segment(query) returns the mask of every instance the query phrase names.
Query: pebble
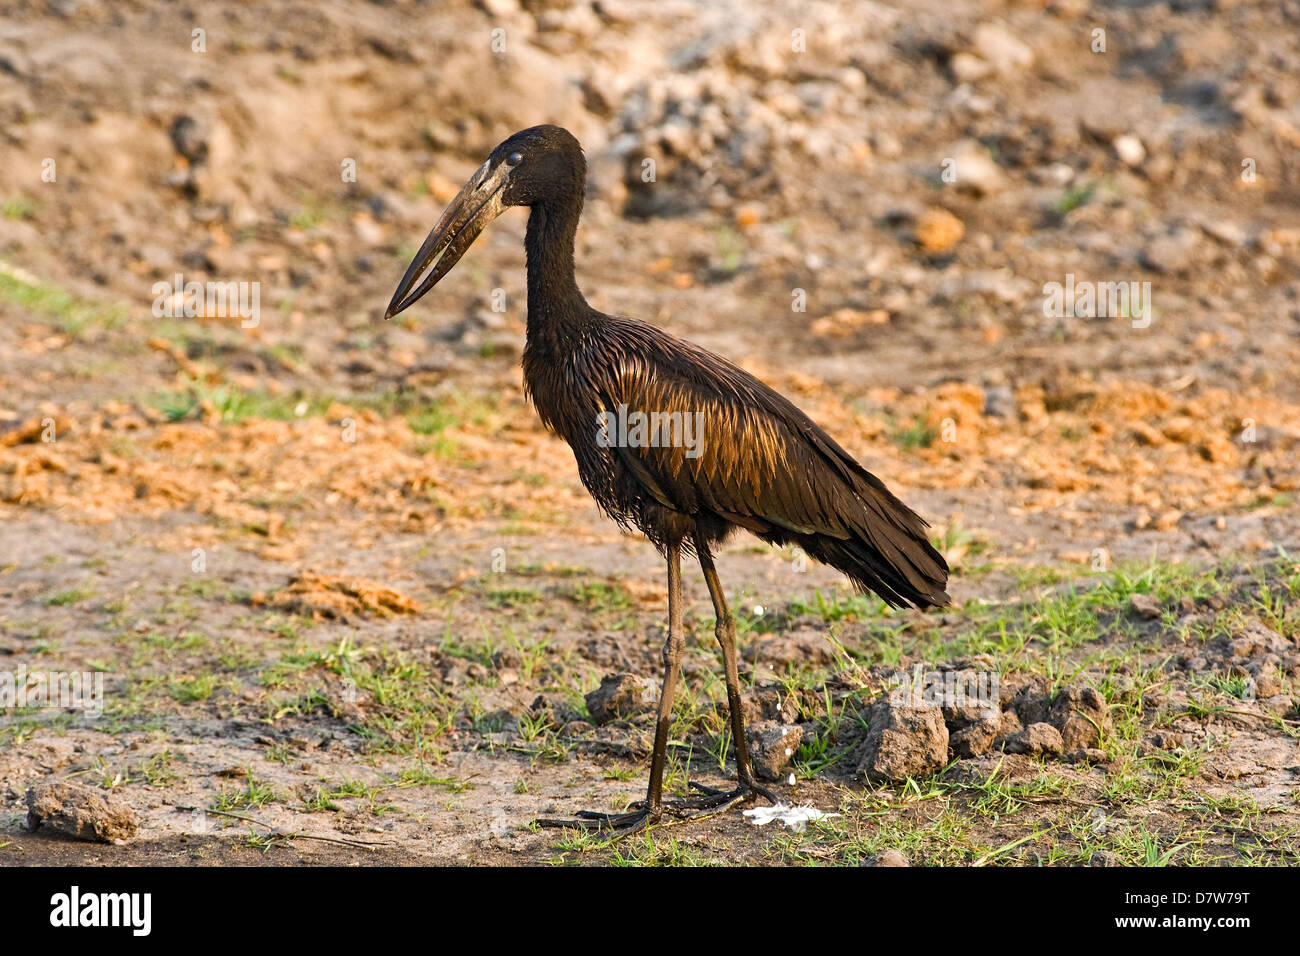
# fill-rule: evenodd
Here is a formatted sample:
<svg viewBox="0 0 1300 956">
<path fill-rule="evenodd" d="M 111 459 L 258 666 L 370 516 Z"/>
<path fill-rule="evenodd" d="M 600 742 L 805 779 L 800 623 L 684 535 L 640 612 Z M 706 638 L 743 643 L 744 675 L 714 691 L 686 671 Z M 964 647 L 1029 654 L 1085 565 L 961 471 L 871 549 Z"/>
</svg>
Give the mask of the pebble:
<svg viewBox="0 0 1300 956">
<path fill-rule="evenodd" d="M 1112 144 L 1119 159 L 1126 165 L 1132 167 L 1140 167 L 1146 156 L 1146 151 L 1140 139 L 1132 134 L 1125 134 L 1115 139 Z"/>
</svg>

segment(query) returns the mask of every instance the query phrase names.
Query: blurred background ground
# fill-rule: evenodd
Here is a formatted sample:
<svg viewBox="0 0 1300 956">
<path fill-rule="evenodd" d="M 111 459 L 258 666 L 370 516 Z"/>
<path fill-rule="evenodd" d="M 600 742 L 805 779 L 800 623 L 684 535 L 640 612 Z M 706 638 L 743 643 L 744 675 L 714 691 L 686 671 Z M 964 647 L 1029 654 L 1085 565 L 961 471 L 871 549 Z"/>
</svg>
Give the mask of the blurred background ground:
<svg viewBox="0 0 1300 956">
<path fill-rule="evenodd" d="M 652 549 L 603 522 L 578 482 L 568 448 L 544 433 L 521 395 L 524 211 L 506 215 L 420 307 L 386 324 L 381 312 L 412 253 L 467 174 L 511 131 L 541 122 L 561 123 L 583 140 L 591 171 L 577 254 L 580 284 L 596 308 L 646 319 L 732 358 L 786 393 L 928 518 L 958 571 L 951 592 L 972 615 L 932 625 L 849 600 L 833 574 L 738 539 L 721 559 L 723 578 L 762 635 L 828 627 L 865 666 L 990 654 L 1003 674 L 1098 684 L 1119 665 L 1081 638 L 1063 649 L 1042 633 L 1043 602 L 1139 564 L 1094 636 L 1123 636 L 1130 593 L 1156 594 L 1168 624 L 1130 666 L 1170 669 L 1170 693 L 1203 674 L 1211 712 L 1147 705 L 1115 742 L 1088 810 L 1121 804 L 1115 780 L 1152 774 L 1149 735 L 1191 718 L 1180 754 L 1246 753 L 1223 712 L 1254 708 L 1231 682 L 1275 670 L 1287 701 L 1252 717 L 1259 776 L 1180 760 L 1179 779 L 1202 797 L 1227 778 L 1281 793 L 1295 786 L 1293 675 L 1300 434 L 1300 3 L 629 3 L 486 1 L 482 3 L 13 3 L 0 31 L 0 660 L 32 669 L 103 670 L 108 678 L 108 723 L 21 713 L 5 726 L 6 852 L 28 860 L 82 849 L 18 834 L 28 785 L 67 776 L 126 794 L 144 818 L 133 852 L 269 858 L 225 831 L 194 832 L 190 805 L 256 814 L 292 831 L 387 834 L 391 853 L 424 860 L 549 859 L 568 851 L 521 827 L 538 811 L 635 797 L 642 772 L 627 737 L 595 746 L 581 696 L 614 670 L 652 674 L 662 615 L 661 567 Z M 1070 275 L 1092 282 L 1151 282 L 1152 320 L 1045 316 L 1044 286 Z M 155 282 L 259 282 L 261 319 L 154 317 Z M 1102 847 L 1075 841 L 1079 861 L 1189 843 L 1197 818 L 1161 790 L 1161 818 Z M 1220 660 L 1189 645 L 1238 638 L 1260 599 L 1240 578 L 1261 569 L 1278 646 Z M 692 576 L 701 711 L 684 714 L 681 732 L 715 732 L 708 597 Z M 882 798 L 807 752 L 796 797 L 829 803 Z M 805 849 L 732 821 L 704 857 L 797 859 Z M 972 862 L 1022 835 L 981 832 L 906 845 L 917 861 Z M 748 677 L 838 688 L 843 662 L 778 657 Z M 1186 609 L 1169 564 L 1216 570 L 1234 602 Z M 1000 654 L 978 609 L 1026 603 L 1024 655 Z M 894 844 L 879 829 L 821 835 L 841 860 Z M 1007 860 L 1052 858 L 1046 836 L 1018 844 Z M 1147 699 L 1131 687 L 1106 689 L 1113 709 Z M 590 795 L 593 760 L 623 761 Z M 1076 771 L 1022 767 L 1035 780 Z"/>
</svg>

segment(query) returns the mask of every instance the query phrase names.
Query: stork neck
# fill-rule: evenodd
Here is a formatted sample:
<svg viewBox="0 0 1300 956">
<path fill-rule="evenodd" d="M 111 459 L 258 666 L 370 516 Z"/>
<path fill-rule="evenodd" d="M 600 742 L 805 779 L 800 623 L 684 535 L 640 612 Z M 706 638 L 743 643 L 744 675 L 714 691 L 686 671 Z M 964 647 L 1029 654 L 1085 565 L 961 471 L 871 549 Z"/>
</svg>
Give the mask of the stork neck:
<svg viewBox="0 0 1300 956">
<path fill-rule="evenodd" d="M 576 200 L 539 203 L 532 207 L 527 226 L 525 243 L 527 258 L 528 328 L 529 337 L 581 324 L 590 309 L 576 284 L 574 260 L 575 238 L 582 202 L 580 196 Z"/>
</svg>

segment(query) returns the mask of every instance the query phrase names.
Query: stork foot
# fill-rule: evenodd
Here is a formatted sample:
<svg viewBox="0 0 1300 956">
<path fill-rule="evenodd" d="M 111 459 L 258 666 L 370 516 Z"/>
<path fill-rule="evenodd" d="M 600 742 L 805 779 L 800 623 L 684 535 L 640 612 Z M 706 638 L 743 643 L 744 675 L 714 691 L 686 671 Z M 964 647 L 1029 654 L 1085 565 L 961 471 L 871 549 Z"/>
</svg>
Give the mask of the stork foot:
<svg viewBox="0 0 1300 956">
<path fill-rule="evenodd" d="M 678 811 L 709 810 L 720 812 L 740 804 L 752 802 L 760 797 L 767 800 L 775 806 L 778 802 L 776 796 L 768 789 L 752 781 L 742 779 L 734 790 L 726 791 L 706 786 L 692 781 L 689 785 L 692 790 L 698 792 L 700 796 L 673 801 L 668 804 L 669 810 Z"/>
<path fill-rule="evenodd" d="M 603 831 L 610 832 L 612 837 L 616 839 L 641 831 L 651 825 L 658 823 L 662 814 L 659 810 L 652 811 L 643 807 L 619 814 L 612 814 L 589 811 L 578 811 L 573 819 L 540 818 L 535 821 L 538 826 L 544 828 L 574 828 L 599 832 Z"/>
<path fill-rule="evenodd" d="M 752 802 L 761 797 L 776 806 L 778 800 L 770 790 L 750 780 L 742 780 L 735 790 L 726 791 L 691 782 L 689 786 L 698 796 L 679 799 L 664 802 L 661 809 L 649 810 L 641 803 L 635 804 L 633 809 L 624 813 L 614 814 L 591 811 L 578 811 L 572 819 L 540 818 L 534 822 L 541 828 L 573 828 L 596 832 L 607 832 L 616 839 L 638 832 L 659 823 L 665 813 L 682 820 L 687 820 L 716 815 L 741 804 Z"/>
</svg>

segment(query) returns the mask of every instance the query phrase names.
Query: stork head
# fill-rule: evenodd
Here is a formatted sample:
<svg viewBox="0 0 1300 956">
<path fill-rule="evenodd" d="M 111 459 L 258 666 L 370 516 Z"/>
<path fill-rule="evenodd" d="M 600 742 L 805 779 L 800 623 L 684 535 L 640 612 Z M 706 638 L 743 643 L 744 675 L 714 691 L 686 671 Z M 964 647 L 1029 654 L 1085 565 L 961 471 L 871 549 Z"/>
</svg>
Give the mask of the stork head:
<svg viewBox="0 0 1300 956">
<path fill-rule="evenodd" d="M 414 304 L 451 270 L 484 228 L 511 206 L 540 206 L 553 202 L 572 202 L 575 190 L 581 202 L 586 166 L 580 144 L 572 134 L 559 126 L 541 125 L 517 132 L 498 145 L 460 190 L 422 245 L 403 276 L 384 315 L 388 319 Z"/>
</svg>

